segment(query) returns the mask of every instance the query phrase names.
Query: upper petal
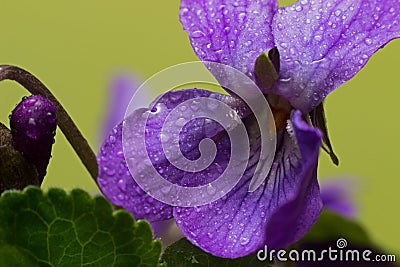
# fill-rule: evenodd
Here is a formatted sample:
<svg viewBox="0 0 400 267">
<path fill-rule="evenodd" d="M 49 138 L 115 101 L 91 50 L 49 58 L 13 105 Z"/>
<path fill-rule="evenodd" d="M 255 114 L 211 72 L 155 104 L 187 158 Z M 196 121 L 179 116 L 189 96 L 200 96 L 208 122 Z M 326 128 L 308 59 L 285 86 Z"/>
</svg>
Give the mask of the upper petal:
<svg viewBox="0 0 400 267">
<path fill-rule="evenodd" d="M 292 6 L 279 9 L 274 18 L 273 27 L 273 35 L 281 56 L 281 69 L 280 78 L 274 88 L 274 92 L 288 99 L 293 106 L 303 112 L 308 112 L 313 109 L 333 90 L 354 76 L 366 63 L 373 54 L 391 40 L 400 36 L 400 0 L 301 0 Z"/>
<path fill-rule="evenodd" d="M 215 0 L 211 1 L 199 0 L 181 0 L 180 21 L 187 32 L 194 50 L 198 57 L 203 61 L 208 61 L 217 62 L 228 65 L 237 69 L 251 77 L 253 77 L 254 66 L 256 58 L 263 52 L 270 50 L 274 45 L 271 30 L 271 22 L 274 14 L 278 7 L 278 1 L 274 0 Z"/>
<path fill-rule="evenodd" d="M 316 168 L 321 136 L 318 130 L 310 127 L 302 121 L 300 111 L 292 115 L 292 125 L 291 134 L 285 133 L 282 137 L 275 158 L 273 166 L 265 182 L 254 192 L 248 192 L 248 188 L 259 154 L 259 132 L 252 121 L 247 121 L 252 153 L 245 175 L 232 191 L 222 198 L 210 204 L 194 208 L 186 208 L 174 207 L 174 215 L 178 226 L 189 240 L 204 250 L 217 256 L 232 258 L 244 256 L 254 252 L 267 244 L 269 248 L 281 248 L 298 240 L 312 225 L 318 217 L 322 207 L 316 175 Z M 281 224 L 277 224 L 285 218 L 287 219 Z"/>
</svg>

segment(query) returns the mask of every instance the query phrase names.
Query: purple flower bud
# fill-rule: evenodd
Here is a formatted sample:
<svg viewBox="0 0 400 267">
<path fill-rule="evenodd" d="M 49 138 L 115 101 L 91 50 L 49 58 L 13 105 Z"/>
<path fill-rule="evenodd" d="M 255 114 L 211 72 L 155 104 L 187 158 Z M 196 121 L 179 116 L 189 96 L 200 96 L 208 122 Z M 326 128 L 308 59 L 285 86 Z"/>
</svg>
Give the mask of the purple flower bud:
<svg viewBox="0 0 400 267">
<path fill-rule="evenodd" d="M 56 109 L 52 102 L 46 98 L 40 95 L 33 95 L 29 97 L 24 97 L 12 112 L 10 119 L 10 124 L 12 139 L 12 144 L 16 150 L 20 151 L 29 161 L 35 165 L 38 171 L 40 180 L 42 181 L 46 173 L 46 169 L 51 155 L 52 144 L 54 143 L 54 139 L 57 122 L 56 113 Z"/>
</svg>

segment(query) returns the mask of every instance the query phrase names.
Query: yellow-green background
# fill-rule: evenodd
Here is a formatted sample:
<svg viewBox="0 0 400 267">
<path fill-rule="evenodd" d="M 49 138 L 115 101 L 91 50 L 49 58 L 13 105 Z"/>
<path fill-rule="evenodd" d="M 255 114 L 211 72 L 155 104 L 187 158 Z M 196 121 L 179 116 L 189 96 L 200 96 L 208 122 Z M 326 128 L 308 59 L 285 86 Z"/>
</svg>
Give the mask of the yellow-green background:
<svg viewBox="0 0 400 267">
<path fill-rule="evenodd" d="M 106 91 L 110 75 L 121 69 L 133 72 L 143 80 L 166 67 L 179 63 L 197 59 L 178 20 L 179 0 L 159 1 L 98 1 L 91 0 L 49 1 L 12 1 L 0 0 L 0 64 L 15 64 L 31 71 L 47 84 L 69 112 L 96 151 L 99 147 L 98 132 L 103 117 L 106 112 Z M 400 41 L 394 41 L 376 54 L 356 77 L 329 96 L 327 100 L 327 113 L 331 138 L 341 162 L 339 167 L 334 167 L 326 155 L 322 153 L 319 173 L 321 177 L 356 177 L 357 202 L 359 206 L 359 216 L 376 241 L 392 250 L 399 252 L 400 229 L 399 224 L 400 180 L 399 99 L 400 95 L 398 66 L 400 61 Z M 66 188 L 80 187 L 96 193 L 96 187 L 59 130 L 44 187 L 59 186 Z M 11 82 L 0 82 L 0 121 L 8 123 L 8 114 L 26 92 L 19 86 Z"/>
</svg>

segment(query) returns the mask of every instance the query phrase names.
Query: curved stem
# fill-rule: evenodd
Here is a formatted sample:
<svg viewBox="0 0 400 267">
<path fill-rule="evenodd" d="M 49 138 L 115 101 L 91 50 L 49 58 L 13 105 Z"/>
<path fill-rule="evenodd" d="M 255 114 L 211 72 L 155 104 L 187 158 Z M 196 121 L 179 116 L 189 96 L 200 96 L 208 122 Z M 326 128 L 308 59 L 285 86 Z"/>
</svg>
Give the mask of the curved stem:
<svg viewBox="0 0 400 267">
<path fill-rule="evenodd" d="M 0 65 L 0 81 L 5 80 L 13 80 L 25 87 L 29 92 L 35 95 L 42 95 L 49 99 L 56 106 L 57 112 L 58 125 L 61 130 L 75 151 L 95 182 L 96 182 L 98 173 L 98 167 L 95 154 L 69 115 L 60 103 L 46 86 L 38 79 L 33 75 L 27 71 L 18 67 L 9 65 Z"/>
</svg>

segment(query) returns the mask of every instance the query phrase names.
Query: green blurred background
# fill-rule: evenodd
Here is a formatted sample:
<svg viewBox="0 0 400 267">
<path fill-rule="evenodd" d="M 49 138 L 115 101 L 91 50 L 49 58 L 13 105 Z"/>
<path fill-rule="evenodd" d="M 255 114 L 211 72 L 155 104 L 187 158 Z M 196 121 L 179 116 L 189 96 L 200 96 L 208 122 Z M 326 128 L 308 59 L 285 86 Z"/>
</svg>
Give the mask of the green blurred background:
<svg viewBox="0 0 400 267">
<path fill-rule="evenodd" d="M 111 75 L 121 70 L 133 73 L 142 80 L 171 65 L 197 59 L 178 20 L 179 0 L 157 1 L 109 1 L 78 0 L 62 1 L 1 1 L 0 8 L 1 27 L 0 64 L 14 64 L 33 72 L 48 86 L 63 104 L 89 141 L 92 147 L 97 151 L 100 143 L 98 134 L 103 117 L 106 113 L 107 89 Z M 378 244 L 400 253 L 399 205 L 400 201 L 400 165 L 399 160 L 400 142 L 399 137 L 400 127 L 397 122 L 400 92 L 398 84 L 398 65 L 400 61 L 400 41 L 394 41 L 374 56 L 358 75 L 328 97 L 327 106 L 328 125 L 335 150 L 340 159 L 339 167 L 334 166 L 326 155 L 321 153 L 319 175 L 322 180 L 330 177 L 355 178 L 356 200 L 359 206 L 359 216 Z M 95 193 L 98 189 L 59 130 L 44 186 L 45 188 L 56 186 L 68 189 L 79 187 Z M 0 82 L 0 121 L 8 123 L 8 114 L 27 92 L 13 82 Z M 282 5 L 294 1 L 281 1 Z"/>
</svg>

